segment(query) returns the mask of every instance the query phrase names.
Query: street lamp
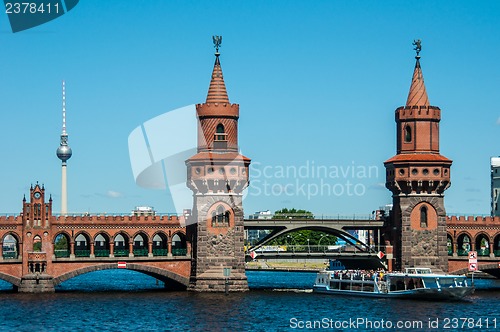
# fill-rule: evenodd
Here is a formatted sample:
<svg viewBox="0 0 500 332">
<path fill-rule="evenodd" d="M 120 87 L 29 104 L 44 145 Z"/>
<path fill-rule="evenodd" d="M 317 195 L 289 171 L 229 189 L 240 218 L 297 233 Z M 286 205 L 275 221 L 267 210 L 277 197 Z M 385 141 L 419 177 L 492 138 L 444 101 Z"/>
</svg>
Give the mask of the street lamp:
<svg viewBox="0 0 500 332">
<path fill-rule="evenodd" d="M 318 247 L 319 247 L 323 238 L 328 238 L 329 236 L 329 234 L 321 234 L 321 237 L 318 243 Z M 326 252 L 326 250 L 323 250 L 323 252 Z M 328 242 L 329 244 L 329 241 Z"/>
<path fill-rule="evenodd" d="M 307 239 L 308 247 L 308 253 L 310 253 L 310 248 L 309 241 L 311 240 Z"/>
</svg>

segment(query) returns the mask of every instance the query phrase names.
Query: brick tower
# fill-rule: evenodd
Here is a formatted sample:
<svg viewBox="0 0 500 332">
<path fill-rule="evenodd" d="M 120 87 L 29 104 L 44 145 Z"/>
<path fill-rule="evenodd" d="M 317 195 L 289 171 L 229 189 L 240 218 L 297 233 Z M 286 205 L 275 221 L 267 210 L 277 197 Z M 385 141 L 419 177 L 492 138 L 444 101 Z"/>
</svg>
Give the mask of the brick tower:
<svg viewBox="0 0 500 332">
<path fill-rule="evenodd" d="M 52 256 L 53 252 L 51 227 L 52 213 L 52 197 L 47 204 L 45 201 L 45 188 L 37 183 L 35 187 L 31 186 L 29 203 L 23 198 L 23 210 L 22 217 L 23 221 L 22 272 L 21 283 L 18 290 L 20 292 L 36 293 L 43 292 L 54 292 L 53 277 L 50 275 L 52 271 Z"/>
<path fill-rule="evenodd" d="M 424 82 L 420 61 L 420 41 L 416 41 L 414 45 L 417 52 L 416 62 L 406 106 L 397 108 L 395 112 L 395 120 L 397 124 L 397 154 L 385 162 L 386 172 L 386 187 L 393 193 L 393 211 L 390 228 L 386 234 L 394 248 L 396 270 L 414 266 L 426 266 L 438 271 L 448 271 L 447 252 L 446 213 L 444 203 L 444 192 L 450 185 L 450 169 L 452 161 L 441 155 L 439 149 L 439 124 L 441 117 L 441 111 L 438 107 L 430 106 Z"/>
<path fill-rule="evenodd" d="M 247 291 L 248 287 L 245 271 L 243 211 L 242 204 L 242 193 L 248 184 L 248 169 L 251 161 L 238 152 L 238 130 L 239 104 L 230 104 L 223 78 L 218 49 L 222 38 L 215 35 L 214 42 L 216 48 L 215 61 L 207 97 L 205 103 L 196 105 L 198 124 L 198 153 L 186 161 L 187 169 L 187 185 L 193 192 L 193 214 L 187 227 L 188 236 L 192 243 L 192 266 L 189 290 L 222 292 L 227 287 L 229 291 Z"/>
</svg>

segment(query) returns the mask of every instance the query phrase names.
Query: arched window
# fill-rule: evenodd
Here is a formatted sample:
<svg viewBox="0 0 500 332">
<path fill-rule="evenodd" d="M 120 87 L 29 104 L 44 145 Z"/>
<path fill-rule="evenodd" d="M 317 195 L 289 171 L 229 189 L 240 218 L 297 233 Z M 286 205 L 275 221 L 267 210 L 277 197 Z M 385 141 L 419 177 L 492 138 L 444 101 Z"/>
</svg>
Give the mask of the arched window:
<svg viewBox="0 0 500 332">
<path fill-rule="evenodd" d="M 428 211 L 426 206 L 422 206 L 420 210 L 420 226 L 423 228 L 427 228 L 428 224 L 428 215 L 427 213 Z"/>
<path fill-rule="evenodd" d="M 219 205 L 217 209 L 217 222 L 221 227 L 224 223 L 224 216 L 225 210 L 223 206 L 221 205 Z"/>
<path fill-rule="evenodd" d="M 37 235 L 37 236 L 34 237 L 33 242 L 33 251 L 38 252 L 42 251 L 42 241 L 41 237 Z"/>
<path fill-rule="evenodd" d="M 407 143 L 412 141 L 412 136 L 411 127 L 408 125 L 405 126 L 404 135 L 404 139 L 406 143 L 407 141 Z"/>
<path fill-rule="evenodd" d="M 218 205 L 215 211 L 212 211 L 212 227 L 227 227 L 229 224 L 230 217 L 230 213 L 229 211 L 225 209 L 223 205 Z"/>
<path fill-rule="evenodd" d="M 214 135 L 214 148 L 217 149 L 226 149 L 227 147 L 227 134 L 225 131 L 224 125 L 221 123 L 219 123 L 216 128 L 216 132 Z"/>
<path fill-rule="evenodd" d="M 225 133 L 225 129 L 223 124 L 221 123 L 219 123 L 216 128 L 215 141 L 227 141 L 227 134 Z"/>
<path fill-rule="evenodd" d="M 219 123 L 216 128 L 216 132 L 219 133 L 225 133 L 224 127 L 222 123 Z"/>
</svg>

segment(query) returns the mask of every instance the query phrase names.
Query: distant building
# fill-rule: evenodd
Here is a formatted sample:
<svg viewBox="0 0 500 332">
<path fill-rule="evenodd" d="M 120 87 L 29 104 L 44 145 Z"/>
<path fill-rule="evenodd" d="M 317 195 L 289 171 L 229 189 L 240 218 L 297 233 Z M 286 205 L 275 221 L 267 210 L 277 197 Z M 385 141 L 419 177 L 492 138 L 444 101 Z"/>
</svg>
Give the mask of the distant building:
<svg viewBox="0 0 500 332">
<path fill-rule="evenodd" d="M 156 212 L 153 207 L 147 206 L 136 206 L 134 210 L 132 210 L 131 215 L 136 216 L 155 216 L 156 214 Z"/>
<path fill-rule="evenodd" d="M 252 245 L 259 242 L 261 240 L 267 236 L 270 232 L 270 230 L 245 230 L 245 237 L 248 244 Z M 269 210 L 265 210 L 267 211 L 258 211 L 253 214 L 249 215 L 249 219 L 257 219 L 261 220 L 272 219 L 273 215 L 273 213 Z"/>
<path fill-rule="evenodd" d="M 273 213 L 269 210 L 265 210 L 267 211 L 258 211 L 253 214 L 249 216 L 249 219 L 272 219 L 273 215 Z"/>
<path fill-rule="evenodd" d="M 500 198 L 500 157 L 492 157 L 491 160 L 491 216 L 500 216 L 500 206 L 499 208 Z"/>
</svg>

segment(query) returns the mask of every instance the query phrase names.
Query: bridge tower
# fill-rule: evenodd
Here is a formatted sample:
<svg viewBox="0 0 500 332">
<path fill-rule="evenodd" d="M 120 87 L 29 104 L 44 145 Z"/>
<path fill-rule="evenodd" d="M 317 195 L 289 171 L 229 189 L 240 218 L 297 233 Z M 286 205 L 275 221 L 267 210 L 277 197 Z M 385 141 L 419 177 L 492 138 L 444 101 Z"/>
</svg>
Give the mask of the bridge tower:
<svg viewBox="0 0 500 332">
<path fill-rule="evenodd" d="M 441 155 L 439 148 L 439 123 L 441 119 L 441 111 L 438 107 L 430 105 L 424 82 L 420 61 L 419 53 L 421 49 L 420 40 L 414 43 L 417 56 L 410 89 L 406 105 L 395 109 L 395 119 L 397 126 L 397 154 L 385 162 L 386 172 L 386 187 L 393 193 L 393 211 L 390 227 L 387 231 L 386 235 L 394 249 L 395 269 L 402 269 L 413 266 L 427 266 L 437 270 L 448 271 L 447 250 L 446 215 L 444 203 L 444 192 L 450 185 L 450 169 L 452 161 Z"/>
<path fill-rule="evenodd" d="M 30 198 L 28 202 L 24 197 L 23 202 L 22 222 L 23 220 L 22 237 L 22 272 L 21 283 L 19 287 L 19 292 L 37 293 L 42 292 L 54 292 L 53 277 L 49 274 L 52 266 L 52 258 L 53 252 L 51 228 L 52 210 L 52 198 L 50 197 L 48 203 L 45 202 L 45 188 L 37 183 L 35 186 L 30 188 Z"/>
<path fill-rule="evenodd" d="M 198 141 L 197 154 L 186 161 L 187 169 L 187 185 L 193 192 L 193 214 L 187 227 L 187 232 L 192 244 L 192 260 L 189 290 L 222 292 L 227 287 L 229 291 L 247 291 L 248 287 L 245 271 L 243 210 L 242 205 L 242 193 L 248 184 L 248 175 L 250 160 L 239 153 L 238 144 L 238 130 L 239 104 L 230 104 L 221 68 L 219 48 L 223 37 L 213 36 L 216 49 L 215 62 L 205 103 L 196 105 L 196 110 L 198 121 Z"/>
</svg>

